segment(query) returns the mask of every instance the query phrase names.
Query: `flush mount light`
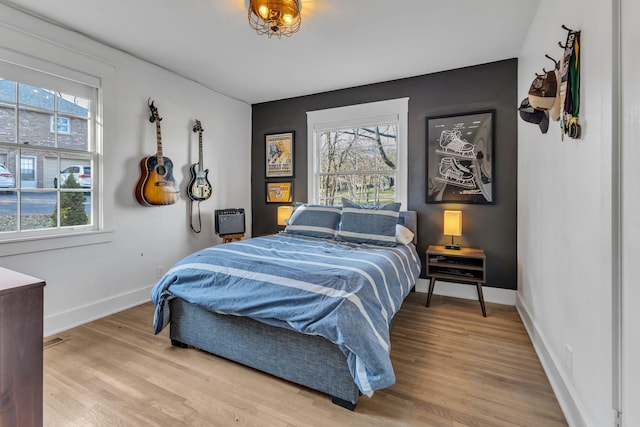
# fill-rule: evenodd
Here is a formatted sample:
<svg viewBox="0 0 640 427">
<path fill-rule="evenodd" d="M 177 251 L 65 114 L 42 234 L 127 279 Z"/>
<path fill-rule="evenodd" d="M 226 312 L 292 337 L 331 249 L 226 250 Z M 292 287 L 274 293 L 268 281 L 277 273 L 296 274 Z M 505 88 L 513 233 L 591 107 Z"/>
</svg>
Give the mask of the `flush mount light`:
<svg viewBox="0 0 640 427">
<path fill-rule="evenodd" d="M 250 0 L 248 11 L 248 18 L 250 26 L 260 35 L 266 34 L 269 38 L 274 35 L 279 38 L 283 35 L 288 37 L 299 30 L 301 21 L 300 11 L 301 5 L 300 0 Z"/>
</svg>

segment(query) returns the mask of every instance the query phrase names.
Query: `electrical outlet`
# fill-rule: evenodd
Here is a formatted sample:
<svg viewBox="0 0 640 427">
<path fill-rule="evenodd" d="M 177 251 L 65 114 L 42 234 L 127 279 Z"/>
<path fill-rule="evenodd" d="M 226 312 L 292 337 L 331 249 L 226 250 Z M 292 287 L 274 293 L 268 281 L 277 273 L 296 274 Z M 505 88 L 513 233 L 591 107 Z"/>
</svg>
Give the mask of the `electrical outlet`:
<svg viewBox="0 0 640 427">
<path fill-rule="evenodd" d="M 565 348 L 565 366 L 566 370 L 570 377 L 571 375 L 572 377 L 573 365 L 573 352 L 571 347 L 567 344 Z"/>
<path fill-rule="evenodd" d="M 156 267 L 156 278 L 159 279 L 162 277 L 165 271 L 165 270 L 164 266 L 160 265 Z"/>
</svg>

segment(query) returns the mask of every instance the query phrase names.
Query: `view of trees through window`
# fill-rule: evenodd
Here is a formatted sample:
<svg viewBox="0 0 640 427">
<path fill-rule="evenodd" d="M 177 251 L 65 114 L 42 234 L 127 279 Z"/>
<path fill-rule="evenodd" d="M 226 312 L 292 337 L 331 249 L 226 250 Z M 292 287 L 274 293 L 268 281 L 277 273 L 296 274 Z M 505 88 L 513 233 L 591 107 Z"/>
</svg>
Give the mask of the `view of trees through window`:
<svg viewBox="0 0 640 427">
<path fill-rule="evenodd" d="M 319 174 L 318 178 L 320 204 L 328 205 L 341 205 L 342 196 L 362 204 L 373 205 L 395 202 L 396 198 L 396 178 L 398 145 L 397 138 L 397 124 L 383 125 L 364 126 L 353 129 L 330 130 L 318 132 L 319 144 Z"/>
<path fill-rule="evenodd" d="M 91 131 L 92 101 L 83 97 L 0 78 L 0 237 L 27 231 L 58 228 L 92 224 L 94 185 L 91 175 L 95 154 Z"/>
</svg>

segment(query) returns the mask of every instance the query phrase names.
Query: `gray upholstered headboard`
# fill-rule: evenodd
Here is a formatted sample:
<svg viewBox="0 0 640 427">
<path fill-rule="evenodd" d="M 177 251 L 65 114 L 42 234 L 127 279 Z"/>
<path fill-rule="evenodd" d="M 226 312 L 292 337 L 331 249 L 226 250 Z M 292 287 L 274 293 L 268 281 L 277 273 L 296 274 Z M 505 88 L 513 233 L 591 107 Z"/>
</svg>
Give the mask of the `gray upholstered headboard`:
<svg viewBox="0 0 640 427">
<path fill-rule="evenodd" d="M 400 211 L 398 221 L 399 224 L 403 225 L 409 229 L 414 233 L 414 237 L 413 242 L 415 245 L 417 242 L 417 211 Z"/>
</svg>

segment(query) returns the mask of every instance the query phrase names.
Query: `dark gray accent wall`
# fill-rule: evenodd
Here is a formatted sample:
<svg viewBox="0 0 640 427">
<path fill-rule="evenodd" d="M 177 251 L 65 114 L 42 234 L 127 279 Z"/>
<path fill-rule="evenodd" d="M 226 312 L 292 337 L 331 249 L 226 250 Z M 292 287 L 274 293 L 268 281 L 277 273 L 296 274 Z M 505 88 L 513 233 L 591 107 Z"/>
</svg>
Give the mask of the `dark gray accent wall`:
<svg viewBox="0 0 640 427">
<path fill-rule="evenodd" d="M 429 244 L 445 244 L 449 239 L 442 234 L 444 209 L 458 209 L 463 211 L 463 236 L 458 240 L 463 246 L 483 248 L 487 256 L 487 286 L 516 289 L 517 283 L 516 231 L 517 175 L 517 58 L 501 61 L 442 72 L 312 95 L 252 105 L 252 226 L 254 235 L 263 235 L 282 230 L 276 223 L 276 204 L 267 204 L 265 192 L 265 134 L 289 131 L 295 131 L 294 201 L 307 202 L 307 111 L 317 110 L 404 97 L 409 97 L 408 137 L 409 147 L 409 159 L 408 206 L 402 208 L 418 211 L 418 249 L 424 264 L 425 250 Z M 426 204 L 426 118 L 430 117 L 488 110 L 494 110 L 494 175 L 494 203 L 485 205 L 469 204 Z"/>
</svg>

